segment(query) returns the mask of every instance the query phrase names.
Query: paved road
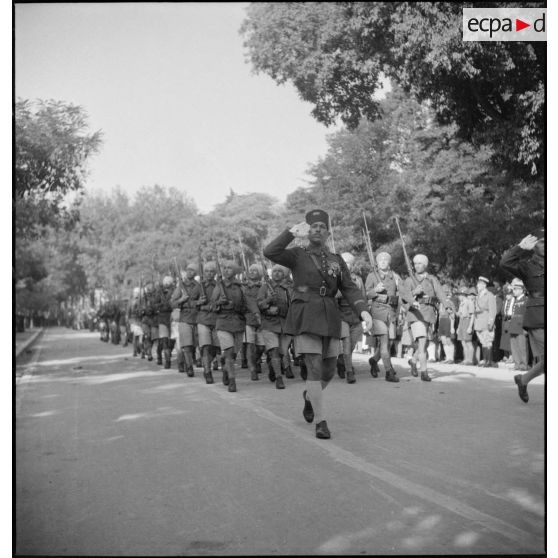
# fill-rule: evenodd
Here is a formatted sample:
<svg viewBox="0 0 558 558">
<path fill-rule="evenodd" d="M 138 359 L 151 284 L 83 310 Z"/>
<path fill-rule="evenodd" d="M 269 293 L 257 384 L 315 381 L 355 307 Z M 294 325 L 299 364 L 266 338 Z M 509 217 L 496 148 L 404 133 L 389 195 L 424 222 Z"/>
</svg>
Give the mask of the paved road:
<svg viewBox="0 0 558 558">
<path fill-rule="evenodd" d="M 278 392 L 268 381 L 250 382 L 246 370 L 242 370 L 236 394 L 229 394 L 221 384 L 205 385 L 198 370 L 194 379 L 130 356 L 130 350 L 99 342 L 97 334 L 50 328 L 18 365 L 16 395 L 16 552 L 23 554 L 64 555 L 448 554 L 535 553 L 544 552 L 544 386 L 542 377 L 529 387 L 531 401 L 527 406 L 519 400 L 510 371 L 433 365 L 436 378 L 429 385 L 409 376 L 404 368 L 399 368 L 400 384 L 370 378 L 364 356 L 357 356 L 357 384 L 349 385 L 337 378 L 328 388 L 326 405 L 332 440 L 318 440 L 302 416 L 302 380 L 287 380 L 287 389 Z"/>
</svg>

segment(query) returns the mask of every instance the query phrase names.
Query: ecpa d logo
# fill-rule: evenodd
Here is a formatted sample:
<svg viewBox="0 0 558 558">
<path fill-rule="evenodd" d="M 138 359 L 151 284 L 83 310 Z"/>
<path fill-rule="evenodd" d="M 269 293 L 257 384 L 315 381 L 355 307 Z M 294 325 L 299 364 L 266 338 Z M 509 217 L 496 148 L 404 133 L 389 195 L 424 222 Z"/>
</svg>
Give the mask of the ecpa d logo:
<svg viewBox="0 0 558 558">
<path fill-rule="evenodd" d="M 463 8 L 463 41 L 546 41 L 546 8 Z"/>
</svg>

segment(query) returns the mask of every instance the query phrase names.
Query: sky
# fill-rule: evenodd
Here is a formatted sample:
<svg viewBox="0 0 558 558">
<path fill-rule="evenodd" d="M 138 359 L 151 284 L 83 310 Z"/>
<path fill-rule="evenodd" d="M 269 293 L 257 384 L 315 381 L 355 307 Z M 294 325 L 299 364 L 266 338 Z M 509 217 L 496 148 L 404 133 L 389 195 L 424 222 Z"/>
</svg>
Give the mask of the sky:
<svg viewBox="0 0 558 558">
<path fill-rule="evenodd" d="M 231 187 L 236 193 L 266 192 L 283 201 L 288 193 L 308 183 L 307 167 L 327 151 L 326 135 L 335 130 L 317 123 L 310 114 L 312 105 L 301 100 L 292 85 L 276 85 L 267 75 L 255 75 L 247 61 L 239 31 L 247 4 L 236 3 L 136 4 L 16 4 L 15 9 L 15 98 L 34 99 L 54 99 L 82 106 L 88 112 L 91 131 L 102 130 L 104 140 L 100 152 L 90 159 L 86 191 L 109 193 L 116 184 L 132 196 L 140 187 L 157 184 L 185 191 L 203 213 L 224 200 Z"/>
</svg>

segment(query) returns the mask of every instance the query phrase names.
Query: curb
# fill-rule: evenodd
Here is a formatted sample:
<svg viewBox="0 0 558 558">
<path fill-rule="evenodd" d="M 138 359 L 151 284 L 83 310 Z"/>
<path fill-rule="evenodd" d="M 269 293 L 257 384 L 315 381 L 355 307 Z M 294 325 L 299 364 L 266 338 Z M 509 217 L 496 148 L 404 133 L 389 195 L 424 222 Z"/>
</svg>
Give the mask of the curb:
<svg viewBox="0 0 558 558">
<path fill-rule="evenodd" d="M 24 342 L 25 343 L 18 348 L 17 347 L 15 354 L 15 358 L 17 359 L 21 353 L 25 350 L 44 332 L 44 328 L 41 328 L 36 332 L 28 339 Z"/>
</svg>

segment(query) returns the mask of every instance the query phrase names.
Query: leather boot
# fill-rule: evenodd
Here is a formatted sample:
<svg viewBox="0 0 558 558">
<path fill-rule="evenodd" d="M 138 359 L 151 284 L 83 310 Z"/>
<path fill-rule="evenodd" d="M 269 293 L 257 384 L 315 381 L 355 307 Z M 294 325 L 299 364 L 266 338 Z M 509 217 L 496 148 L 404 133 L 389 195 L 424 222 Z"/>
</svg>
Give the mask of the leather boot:
<svg viewBox="0 0 558 558">
<path fill-rule="evenodd" d="M 181 373 L 185 373 L 185 364 L 183 351 L 180 349 L 178 349 L 177 354 L 177 362 L 178 372 Z"/>
<path fill-rule="evenodd" d="M 192 354 L 190 347 L 184 347 L 186 348 L 182 349 L 184 358 L 186 372 L 189 377 L 193 377 L 194 375 L 193 361 Z"/>
<path fill-rule="evenodd" d="M 158 365 L 162 365 L 163 364 L 162 359 L 162 340 L 158 338 L 157 343 L 156 353 L 157 357 L 157 361 L 156 361 Z"/>
<path fill-rule="evenodd" d="M 304 381 L 308 380 L 307 379 L 307 368 L 305 364 L 304 360 L 301 356 L 300 358 L 300 371 L 301 379 Z"/>
<path fill-rule="evenodd" d="M 283 380 L 282 375 L 278 375 L 280 376 L 277 376 L 275 384 L 276 384 L 276 389 L 285 389 L 285 386 Z"/>
<path fill-rule="evenodd" d="M 346 379 L 347 383 L 352 384 L 356 383 L 356 379 L 354 369 L 350 368 L 352 369 L 346 371 Z"/>
<path fill-rule="evenodd" d="M 202 347 L 202 355 L 201 359 L 204 371 L 204 377 L 207 384 L 213 384 L 214 382 L 211 369 L 211 357 L 209 353 L 209 347 Z"/>
<path fill-rule="evenodd" d="M 368 360 L 370 367 L 370 373 L 372 377 L 377 378 L 380 372 L 378 364 L 376 360 L 372 357 Z"/>
<path fill-rule="evenodd" d="M 247 343 L 246 346 L 246 350 L 248 366 L 250 372 L 250 376 L 252 381 L 258 381 L 259 379 L 257 373 L 255 360 L 256 348 L 253 343 Z"/>
<path fill-rule="evenodd" d="M 391 368 L 386 370 L 385 380 L 389 382 L 393 382 L 395 383 L 399 382 L 399 378 L 396 375 L 395 369 Z"/>
<path fill-rule="evenodd" d="M 242 345 L 241 354 L 241 368 L 243 369 L 247 369 L 248 367 L 247 343 L 243 343 Z"/>
<path fill-rule="evenodd" d="M 235 392 L 237 391 L 235 378 L 231 378 L 228 384 L 228 392 Z"/>
<path fill-rule="evenodd" d="M 337 370 L 338 376 L 342 379 L 346 378 L 345 377 L 346 368 L 345 366 L 343 354 L 340 354 L 337 359 Z"/>
</svg>

